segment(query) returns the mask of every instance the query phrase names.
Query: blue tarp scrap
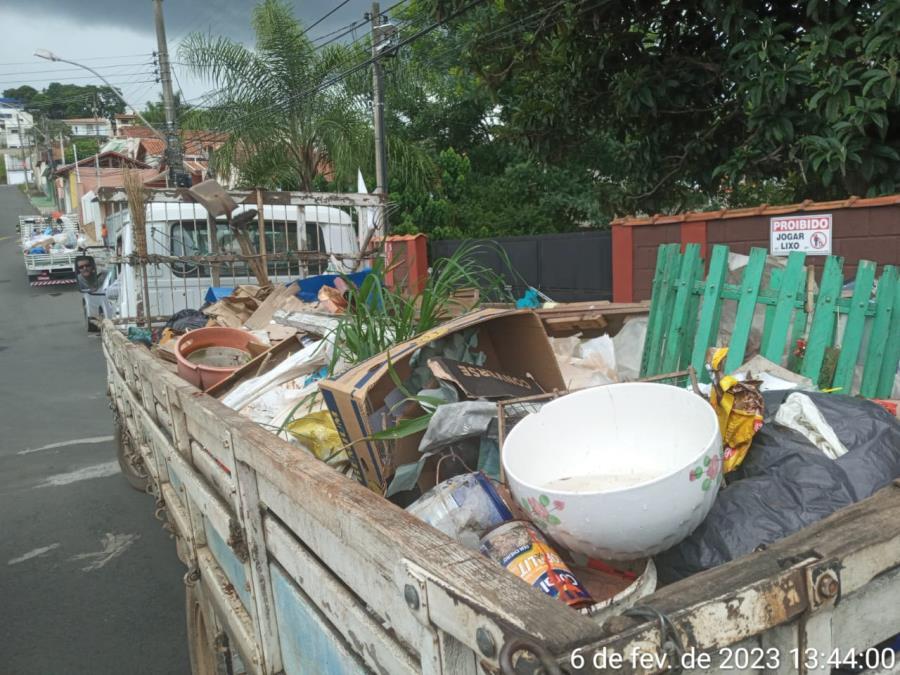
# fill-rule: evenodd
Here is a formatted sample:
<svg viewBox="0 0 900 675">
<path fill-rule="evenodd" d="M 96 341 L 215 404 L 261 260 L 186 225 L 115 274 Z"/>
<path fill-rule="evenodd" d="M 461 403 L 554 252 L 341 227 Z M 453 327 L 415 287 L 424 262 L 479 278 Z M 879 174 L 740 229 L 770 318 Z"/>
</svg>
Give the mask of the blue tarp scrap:
<svg viewBox="0 0 900 675">
<path fill-rule="evenodd" d="M 528 288 L 525 292 L 522 298 L 518 299 L 516 302 L 516 309 L 532 309 L 541 307 L 542 302 L 537 290 L 533 288 Z"/>
<path fill-rule="evenodd" d="M 298 282 L 300 289 L 296 295 L 299 299 L 305 302 L 315 302 L 318 298 L 318 292 L 324 286 L 335 287 L 335 281 L 342 275 L 332 274 L 321 274 L 296 281 Z M 352 283 L 359 287 L 372 271 L 368 269 L 355 273 L 345 275 Z"/>
<path fill-rule="evenodd" d="M 319 290 L 324 286 L 335 287 L 335 281 L 342 275 L 334 274 L 321 274 L 298 280 L 299 292 L 295 295 L 304 302 L 317 302 Z M 213 303 L 219 300 L 230 296 L 235 289 L 231 287 L 215 287 L 209 286 L 203 300 L 208 303 Z M 359 287 L 372 270 L 367 269 L 362 271 L 345 275 L 352 283 Z"/>
<path fill-rule="evenodd" d="M 231 295 L 234 290 L 234 287 L 214 287 L 210 286 L 207 290 L 204 299 L 206 303 L 213 303 L 218 301 Z"/>
</svg>

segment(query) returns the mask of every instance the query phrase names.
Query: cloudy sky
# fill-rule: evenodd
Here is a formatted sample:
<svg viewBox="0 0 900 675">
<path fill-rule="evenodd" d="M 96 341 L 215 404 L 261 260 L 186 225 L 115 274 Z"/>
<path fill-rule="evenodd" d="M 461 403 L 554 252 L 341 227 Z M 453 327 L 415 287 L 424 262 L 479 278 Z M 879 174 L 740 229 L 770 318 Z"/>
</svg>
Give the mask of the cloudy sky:
<svg viewBox="0 0 900 675">
<path fill-rule="evenodd" d="M 81 84 L 102 84 L 87 72 L 66 64 L 54 63 L 32 56 L 36 48 L 50 49 L 62 57 L 89 65 L 122 90 L 127 100 L 142 107 L 146 101 L 158 99 L 161 86 L 154 81 L 152 54 L 156 49 L 152 0 L 1 0 L 0 5 L 0 24 L 3 28 L 3 38 L 0 42 L 0 91 L 25 84 L 41 89 L 53 81 Z M 252 39 L 249 22 L 254 0 L 164 0 L 163 7 L 170 52 L 176 76 L 187 100 L 196 99 L 211 88 L 211 84 L 191 78 L 182 66 L 177 65 L 177 44 L 189 33 L 197 31 L 223 35 L 249 43 Z M 360 20 L 371 7 L 371 0 L 350 0 L 312 29 L 310 35 L 315 38 Z M 308 26 L 342 4 L 343 0 L 290 0 L 298 17 Z"/>
</svg>

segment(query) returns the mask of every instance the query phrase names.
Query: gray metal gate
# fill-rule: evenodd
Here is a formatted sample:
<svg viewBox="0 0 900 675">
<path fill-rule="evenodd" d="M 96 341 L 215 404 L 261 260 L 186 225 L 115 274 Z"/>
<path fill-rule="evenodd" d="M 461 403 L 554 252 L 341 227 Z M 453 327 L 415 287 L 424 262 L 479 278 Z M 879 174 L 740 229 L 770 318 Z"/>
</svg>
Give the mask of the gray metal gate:
<svg viewBox="0 0 900 675">
<path fill-rule="evenodd" d="M 612 298 L 612 256 L 611 235 L 609 231 L 587 231 L 574 233 L 503 237 L 473 241 L 480 245 L 475 256 L 482 263 L 505 277 L 519 298 L 527 286 L 535 287 L 553 299 L 559 301 L 608 300 Z M 466 240 L 440 240 L 431 242 L 431 260 L 451 256 Z M 505 252 L 515 273 L 511 273 L 498 248 Z"/>
</svg>

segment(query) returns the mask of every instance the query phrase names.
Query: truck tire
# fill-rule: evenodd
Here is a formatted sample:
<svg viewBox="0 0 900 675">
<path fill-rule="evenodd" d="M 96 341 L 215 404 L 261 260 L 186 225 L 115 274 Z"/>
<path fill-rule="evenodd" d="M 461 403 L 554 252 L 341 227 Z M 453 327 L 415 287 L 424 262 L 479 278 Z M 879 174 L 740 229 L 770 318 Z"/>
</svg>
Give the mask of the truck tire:
<svg viewBox="0 0 900 675">
<path fill-rule="evenodd" d="M 186 602 L 186 619 L 191 675 L 238 675 L 232 663 L 231 653 L 226 639 L 217 640 L 211 614 L 198 589 L 198 584 L 186 586 L 185 592 Z"/>
<path fill-rule="evenodd" d="M 148 484 L 148 478 L 142 467 L 142 459 L 132 445 L 120 421 L 115 420 L 115 433 L 117 448 L 117 459 L 123 475 L 131 487 L 141 492 L 145 492 Z"/>
</svg>

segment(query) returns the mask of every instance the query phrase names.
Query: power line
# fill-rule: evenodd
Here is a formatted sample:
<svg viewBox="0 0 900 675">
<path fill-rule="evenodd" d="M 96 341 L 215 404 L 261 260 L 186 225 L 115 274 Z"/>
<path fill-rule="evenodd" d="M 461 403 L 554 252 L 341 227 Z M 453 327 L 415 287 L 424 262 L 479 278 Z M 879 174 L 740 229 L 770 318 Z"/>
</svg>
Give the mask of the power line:
<svg viewBox="0 0 900 675">
<path fill-rule="evenodd" d="M 0 77 L 12 75 L 22 76 L 26 75 L 51 73 L 74 72 L 76 71 L 83 72 L 83 68 L 62 68 L 60 69 L 24 70 L 18 70 L 14 72 L 4 73 L 0 73 Z M 150 61 L 145 61 L 103 66 L 99 66 L 94 69 L 100 72 L 104 72 L 109 69 L 129 67 L 145 65 L 150 65 Z"/>
<path fill-rule="evenodd" d="M 253 119 L 305 96 L 323 91 L 371 64 L 376 60 L 391 52 L 396 52 L 401 48 L 428 34 L 485 1 L 486 0 L 473 0 L 444 18 L 434 22 L 388 49 L 382 54 L 368 58 L 346 70 L 330 78 L 316 86 L 291 96 L 286 99 L 264 107 L 259 110 L 240 117 L 233 121 L 231 126 L 218 132 L 228 132 L 236 130 L 235 124 L 245 120 Z"/>
<path fill-rule="evenodd" d="M 388 7 L 382 11 L 383 14 L 387 14 L 387 13 L 391 12 L 399 6 L 409 1 L 410 0 L 399 0 L 399 1 Z"/>
<path fill-rule="evenodd" d="M 138 53 L 136 54 L 132 54 L 112 56 L 92 57 L 73 57 L 69 60 L 80 61 L 107 60 L 125 58 L 133 58 L 143 56 L 151 56 L 151 53 Z M 36 62 L 33 60 L 25 62 L 0 62 L 0 66 L 13 65 L 32 65 Z"/>
<path fill-rule="evenodd" d="M 26 108 L 37 108 L 50 106 L 54 105 L 58 102 L 67 99 L 50 98 L 48 102 L 29 102 L 24 104 Z M 140 81 L 115 82 L 109 83 L 116 89 L 133 84 L 143 84 L 149 82 L 154 82 L 157 80 L 138 80 Z M 97 93 L 102 95 L 104 90 L 110 88 L 105 85 L 97 87 Z M 80 94 L 70 99 L 73 100 L 83 97 Z M 88 98 L 93 97 L 95 93 L 91 93 Z"/>
<path fill-rule="evenodd" d="M 24 79 L 19 78 L 10 80 L 0 80 L 0 85 L 9 84 L 27 84 L 31 83 L 44 85 L 54 83 L 67 84 L 74 80 L 90 80 L 97 81 L 98 78 L 94 75 L 88 75 L 86 76 L 66 76 L 58 78 Z M 146 76 L 150 75 L 154 72 L 148 69 L 148 70 L 114 74 L 114 76 L 121 77 Z M 13 75 L 12 73 L 7 75 Z"/>
<path fill-rule="evenodd" d="M 361 19 L 341 27 L 330 32 L 314 38 L 310 38 L 310 43 L 315 43 L 325 38 L 336 34 L 340 32 L 341 34 L 338 38 L 368 23 L 370 19 Z"/>
<path fill-rule="evenodd" d="M 218 136 L 235 130 L 240 122 L 259 117 L 280 106 L 286 105 L 301 97 L 320 92 L 343 80 L 374 62 L 378 57 L 368 58 L 361 62 L 315 86 L 272 104 L 232 120 L 230 126 L 211 132 Z M 525 24 L 535 18 L 542 19 L 565 4 L 561 1 L 543 8 L 525 17 L 511 21 L 486 34 L 479 40 L 478 45 L 482 47 L 488 44 L 486 38 L 496 38 L 512 33 L 514 29 Z M 447 17 L 431 24 L 386 50 L 385 54 L 394 52 L 420 38 L 459 16 L 463 13 L 483 2 L 485 0 L 474 0 Z M 602 0 L 587 7 L 582 7 L 576 16 L 602 4 Z M 214 90 L 199 97 L 209 99 L 223 90 Z M 444 53 L 449 53 L 454 47 L 447 47 Z M 586 4 L 588 0 L 582 0 L 582 4 Z M 398 1 L 393 7 L 403 3 Z M 341 65 L 350 61 L 346 59 Z"/>
<path fill-rule="evenodd" d="M 305 35 L 312 29 L 316 26 L 339 10 L 343 7 L 348 4 L 349 0 L 344 0 L 336 6 L 310 25 L 306 29 L 302 31 L 301 35 Z"/>
<path fill-rule="evenodd" d="M 171 68 L 172 72 L 178 86 L 179 94 L 181 102 L 184 103 L 184 93 L 178 77 L 176 68 Z"/>
<path fill-rule="evenodd" d="M 315 87 L 301 92 L 287 99 L 240 117 L 231 122 L 230 126 L 217 130 L 217 133 L 228 133 L 236 129 L 236 125 L 245 120 L 249 120 L 264 114 L 280 105 L 285 105 L 300 97 L 319 92 L 348 77 L 362 68 L 367 66 L 375 59 L 366 60 Z M 518 28 L 534 21 L 540 21 L 564 5 L 561 0 L 554 4 L 536 11 L 529 15 L 510 21 L 482 36 L 477 43 L 478 47 L 494 44 L 507 35 L 513 34 Z M 432 24 L 387 50 L 389 52 L 395 52 L 401 48 L 453 19 L 480 2 L 476 1 L 470 3 L 455 13 L 441 21 Z M 579 16 L 603 4 L 603 0 L 588 5 L 589 0 L 580 0 L 581 9 L 573 15 Z M 438 50 L 438 53 L 448 54 L 454 52 L 456 48 L 452 44 Z"/>
</svg>

